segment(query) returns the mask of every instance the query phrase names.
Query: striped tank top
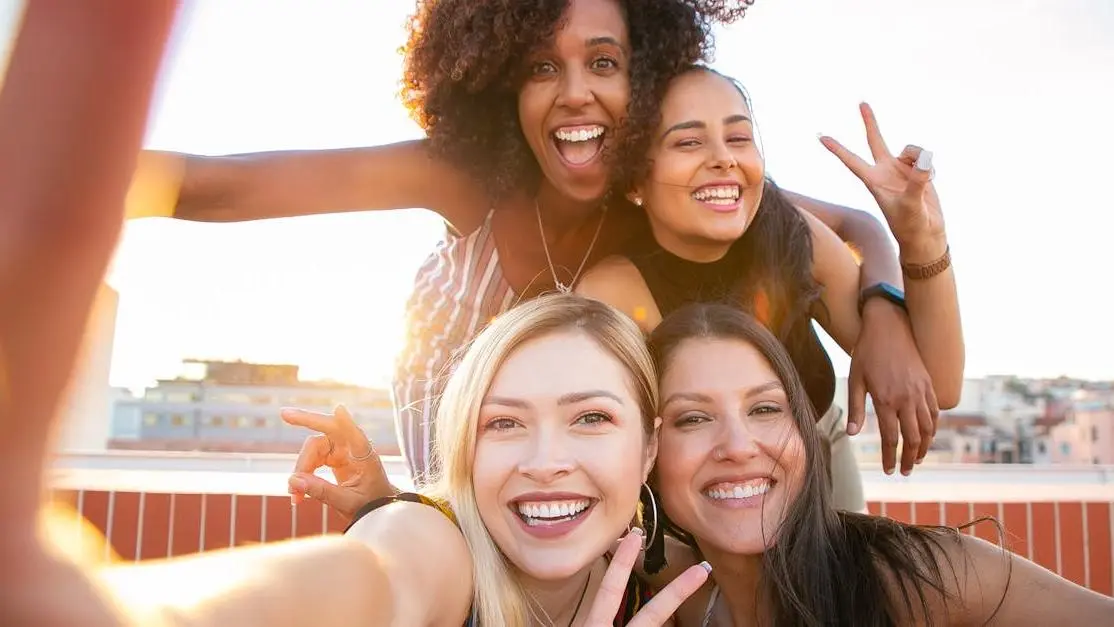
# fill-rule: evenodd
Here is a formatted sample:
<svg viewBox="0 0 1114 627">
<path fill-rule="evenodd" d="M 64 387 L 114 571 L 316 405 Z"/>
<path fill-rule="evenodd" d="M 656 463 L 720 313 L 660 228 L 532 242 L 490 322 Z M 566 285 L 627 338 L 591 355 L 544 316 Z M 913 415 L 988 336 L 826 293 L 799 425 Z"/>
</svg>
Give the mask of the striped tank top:
<svg viewBox="0 0 1114 627">
<path fill-rule="evenodd" d="M 505 278 L 493 237 L 491 209 L 478 229 L 467 235 L 461 236 L 449 233 L 418 270 L 413 291 L 406 305 L 405 337 L 403 347 L 396 360 L 392 386 L 398 441 L 415 483 L 421 485 L 430 474 L 432 444 L 434 440 L 436 401 L 447 378 L 446 365 L 491 320 L 511 307 L 517 300 L 517 296 Z"/>
</svg>

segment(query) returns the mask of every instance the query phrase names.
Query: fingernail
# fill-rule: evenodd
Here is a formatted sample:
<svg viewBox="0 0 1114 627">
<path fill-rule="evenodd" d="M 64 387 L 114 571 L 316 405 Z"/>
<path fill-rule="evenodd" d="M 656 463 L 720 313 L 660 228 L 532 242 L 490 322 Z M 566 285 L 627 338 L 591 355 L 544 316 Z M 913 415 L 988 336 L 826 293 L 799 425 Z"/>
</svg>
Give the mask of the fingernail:
<svg viewBox="0 0 1114 627">
<path fill-rule="evenodd" d="M 915 164 L 916 169 L 923 171 L 930 171 L 932 168 L 933 153 L 931 151 L 922 149 Z"/>
<path fill-rule="evenodd" d="M 888 475 L 892 475 L 894 472 L 894 468 L 888 468 L 886 469 L 885 470 L 885 474 Z"/>
<path fill-rule="evenodd" d="M 924 462 L 924 458 L 922 457 L 923 458 L 918 458 L 915 462 L 915 464 L 919 465 L 923 463 Z"/>
<path fill-rule="evenodd" d="M 645 532 L 640 528 L 636 527 L 632 529 L 631 528 L 630 533 L 634 535 L 643 536 Z"/>
<path fill-rule="evenodd" d="M 852 423 L 848 425 L 847 431 L 849 435 L 856 435 L 859 431 L 859 425 L 856 423 Z"/>
<path fill-rule="evenodd" d="M 698 565 L 701 566 L 709 575 L 712 571 L 712 566 L 707 561 L 703 561 Z"/>
<path fill-rule="evenodd" d="M 911 473 L 911 469 L 907 469 L 903 468 L 901 472 L 902 476 L 909 476 Z"/>
<path fill-rule="evenodd" d="M 305 493 L 308 485 L 304 479 L 298 478 L 294 478 L 289 481 L 290 488 L 298 491 L 303 494 Z"/>
</svg>

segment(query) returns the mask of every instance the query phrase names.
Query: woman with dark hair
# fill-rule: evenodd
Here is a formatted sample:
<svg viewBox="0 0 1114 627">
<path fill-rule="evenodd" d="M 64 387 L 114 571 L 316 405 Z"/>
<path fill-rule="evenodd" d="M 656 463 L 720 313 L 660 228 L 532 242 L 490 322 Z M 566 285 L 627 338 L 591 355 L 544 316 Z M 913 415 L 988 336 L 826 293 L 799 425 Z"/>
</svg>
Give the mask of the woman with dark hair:
<svg viewBox="0 0 1114 627">
<path fill-rule="evenodd" d="M 426 133 L 426 140 L 360 149 L 207 157 L 147 153 L 138 172 L 130 214 L 212 221 L 236 221 L 343 211 L 424 207 L 441 214 L 450 227 L 445 238 L 420 269 L 407 308 L 407 336 L 396 362 L 393 387 L 400 443 L 413 475 L 420 482 L 430 470 L 435 399 L 447 360 L 491 319 L 521 300 L 554 289 L 569 290 L 595 261 L 647 237 L 644 214 L 624 199 L 607 196 L 614 181 L 625 179 L 623 155 L 642 154 L 652 137 L 658 103 L 670 78 L 709 54 L 711 25 L 739 20 L 753 0 L 552 0 L 524 3 L 513 0 L 444 0 L 420 3 L 411 25 L 404 64 L 403 101 Z M 855 352 L 856 399 L 869 391 L 878 406 L 898 406 L 933 394 L 902 311 L 873 297 L 867 329 Z M 817 214 L 864 253 L 863 282 L 873 296 L 877 285 L 901 283 L 885 231 L 868 214 L 796 197 L 796 203 Z M 330 464 L 342 483 L 367 471 L 368 444 L 345 413 L 327 421 L 329 437 L 308 439 L 296 472 Z M 374 490 L 360 485 L 341 491 L 309 473 L 293 489 L 295 501 L 308 491 L 349 516 Z M 305 414 L 289 413 L 287 419 L 305 422 Z"/>
<path fill-rule="evenodd" d="M 981 625 L 994 620 L 996 624 L 1041 626 L 1064 623 L 1084 625 L 1108 624 L 1114 616 L 1114 600 L 1083 588 L 991 544 L 951 528 L 907 525 L 884 518 L 839 511 L 833 505 L 822 449 L 806 387 L 782 343 L 759 322 L 737 308 L 721 304 L 693 304 L 668 315 L 650 337 L 650 347 L 661 381 L 659 456 L 651 481 L 659 498 L 661 526 L 690 547 L 698 559 L 711 563 L 713 583 L 693 596 L 677 615 L 682 625 L 842 625 L 861 627 L 897 625 Z M 647 560 L 647 571 L 657 571 L 662 565 L 660 549 Z M 662 579 L 694 559 L 687 554 L 676 559 Z"/>
<path fill-rule="evenodd" d="M 850 354 L 861 330 L 859 271 L 851 252 L 822 223 L 795 210 L 768 176 L 755 137 L 753 114 L 743 89 L 733 80 L 705 67 L 695 67 L 675 78 L 664 96 L 658 129 L 630 196 L 646 210 L 655 244 L 644 251 L 604 260 L 586 274 L 577 291 L 621 308 L 649 332 L 671 311 L 690 302 L 726 302 L 756 314 L 786 346 L 804 381 L 816 415 L 824 418 L 822 431 L 831 434 L 840 412 L 834 405 L 835 375 L 829 358 L 812 325 L 813 318 Z M 867 166 L 832 140 L 826 142 L 870 189 L 898 237 L 909 296 L 909 313 L 921 353 L 932 376 L 938 407 L 950 408 L 957 404 L 963 376 L 964 350 L 955 284 L 939 201 L 929 180 L 931 166 L 921 167 L 918 158 L 930 154 L 911 146 L 897 159 L 888 153 L 871 111 L 864 104 L 862 112 L 877 165 Z M 855 511 L 864 509 L 856 466 L 844 463 L 834 467 L 839 507 Z M 926 401 L 913 410 L 926 433 L 938 408 Z M 906 442 L 901 469 L 908 474 L 920 452 Z M 852 457 L 838 453 L 832 456 L 837 463 Z M 837 446 L 849 446 L 844 436 Z"/>
</svg>

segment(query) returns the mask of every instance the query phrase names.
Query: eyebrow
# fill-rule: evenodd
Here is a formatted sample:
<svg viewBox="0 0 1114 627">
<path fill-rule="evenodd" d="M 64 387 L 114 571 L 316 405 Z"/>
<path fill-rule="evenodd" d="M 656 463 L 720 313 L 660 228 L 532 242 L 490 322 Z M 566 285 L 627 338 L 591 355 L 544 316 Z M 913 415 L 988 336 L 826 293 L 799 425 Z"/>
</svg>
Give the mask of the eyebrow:
<svg viewBox="0 0 1114 627">
<path fill-rule="evenodd" d="M 587 39 L 586 43 L 590 47 L 605 45 L 613 45 L 622 48 L 622 44 L 615 38 L 611 36 L 598 36 Z"/>
<path fill-rule="evenodd" d="M 569 405 L 593 399 L 602 398 L 610 399 L 621 405 L 625 404 L 619 396 L 605 390 L 587 390 L 589 391 L 576 392 L 565 394 L 558 398 L 557 405 Z M 487 396 L 483 401 L 482 405 L 499 405 L 524 409 L 531 408 L 531 403 L 522 399 L 499 396 Z"/>
<path fill-rule="evenodd" d="M 714 400 L 709 396 L 704 394 L 692 392 L 678 392 L 668 397 L 662 406 L 664 408 L 675 402 L 684 400 L 702 403 L 710 403 Z M 784 390 L 784 387 L 780 381 L 775 379 L 748 389 L 744 392 L 743 397 L 748 398 L 767 392 L 774 390 Z"/>
<path fill-rule="evenodd" d="M 660 136 L 663 138 L 675 131 L 692 129 L 702 129 L 708 127 L 704 122 L 697 120 L 690 120 L 673 125 Z M 750 118 L 743 114 L 733 114 L 723 119 L 725 125 L 729 125 L 744 122 L 751 122 Z"/>
</svg>

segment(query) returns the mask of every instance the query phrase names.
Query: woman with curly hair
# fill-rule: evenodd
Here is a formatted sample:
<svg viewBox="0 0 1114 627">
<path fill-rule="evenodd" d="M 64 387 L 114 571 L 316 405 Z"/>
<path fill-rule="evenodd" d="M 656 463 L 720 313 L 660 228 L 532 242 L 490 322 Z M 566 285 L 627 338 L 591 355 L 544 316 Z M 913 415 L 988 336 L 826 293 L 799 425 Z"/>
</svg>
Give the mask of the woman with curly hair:
<svg viewBox="0 0 1114 627">
<path fill-rule="evenodd" d="M 165 191 L 173 207 L 133 204 L 131 215 L 168 215 L 191 220 L 236 221 L 342 211 L 423 207 L 439 213 L 449 225 L 446 237 L 420 269 L 407 308 L 407 338 L 396 363 L 393 388 L 400 443 L 412 473 L 420 483 L 430 470 L 435 398 L 449 357 L 494 317 L 519 301 L 553 289 L 568 291 L 594 262 L 648 236 L 643 213 L 620 197 L 608 197 L 614 182 L 626 179 L 623 154 L 641 154 L 654 124 L 627 124 L 627 120 L 652 119 L 669 78 L 709 55 L 711 25 L 739 19 L 753 0 L 550 0 L 526 3 L 509 0 L 445 0 L 419 3 L 406 51 L 402 98 L 428 139 L 360 149 L 275 153 L 206 158 L 163 153 L 145 154 L 136 187 Z M 872 298 L 867 328 L 853 361 L 853 407 L 860 408 L 868 390 L 878 406 L 898 406 L 933 393 L 902 311 L 881 299 Z M 900 274 L 883 228 L 869 214 L 794 197 L 864 252 L 863 284 L 900 283 Z M 299 470 L 327 462 L 341 478 L 358 472 L 369 452 L 365 439 L 354 438 L 351 446 L 324 437 L 307 440 Z M 310 477 L 310 491 L 348 515 L 365 500 Z M 334 418 L 333 432 L 353 433 L 347 415 Z"/>
</svg>

